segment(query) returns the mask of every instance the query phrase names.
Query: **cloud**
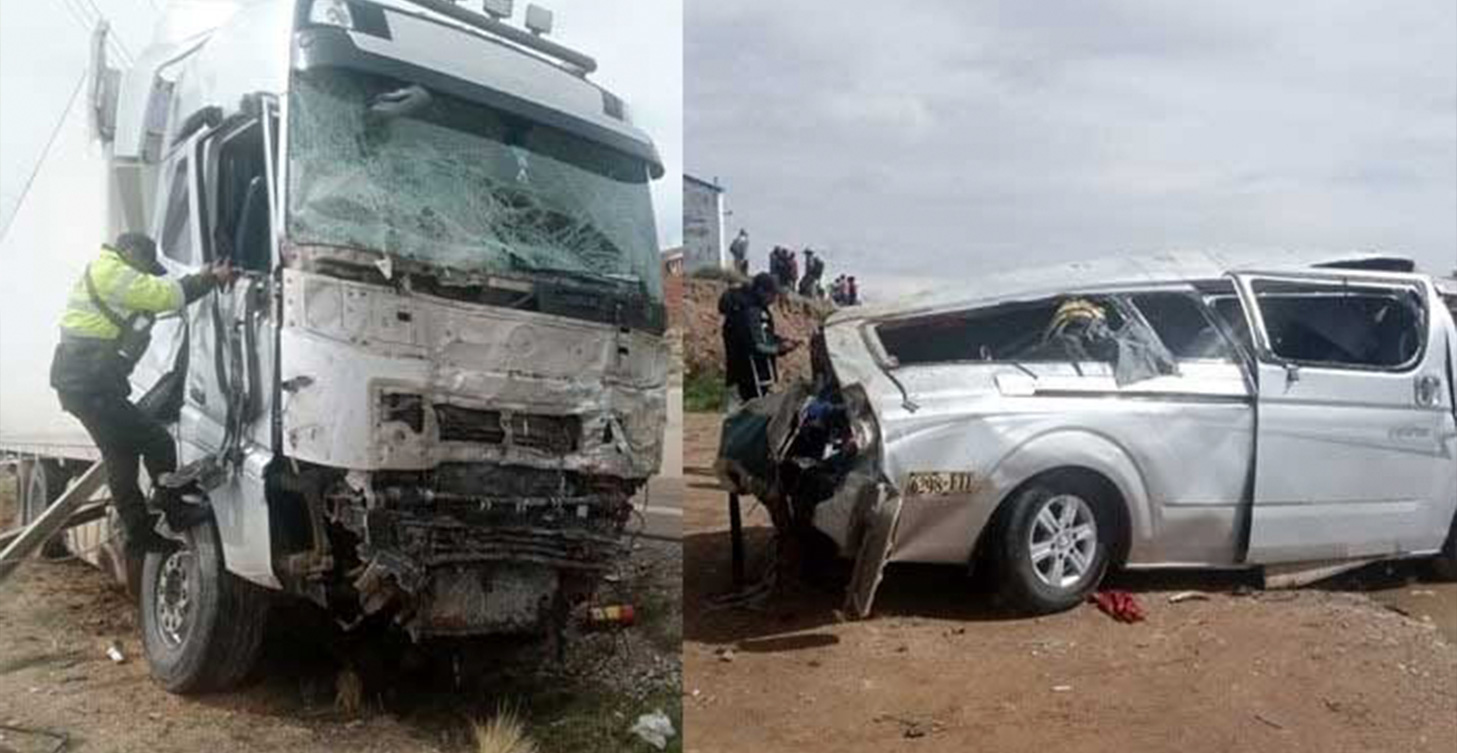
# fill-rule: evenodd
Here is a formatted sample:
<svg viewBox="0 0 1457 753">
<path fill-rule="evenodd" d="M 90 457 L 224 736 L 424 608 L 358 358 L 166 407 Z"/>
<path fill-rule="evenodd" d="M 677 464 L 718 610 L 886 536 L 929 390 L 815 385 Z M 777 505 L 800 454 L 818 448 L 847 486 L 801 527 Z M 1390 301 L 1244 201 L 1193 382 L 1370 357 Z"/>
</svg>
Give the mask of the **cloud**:
<svg viewBox="0 0 1457 753">
<path fill-rule="evenodd" d="M 825 248 L 832 270 L 855 271 L 872 294 L 878 279 L 897 287 L 1018 265 L 1181 247 L 1377 248 L 1411 254 L 1437 272 L 1457 264 L 1457 6 L 1443 0 L 1389 4 L 1334 2 L 1175 4 L 1148 2 L 929 2 L 853 13 L 832 2 L 746 0 L 735 3 L 690 3 L 685 26 L 685 118 L 691 171 L 721 178 L 734 219 L 754 232 L 756 265 L 776 242 Z"/>
</svg>

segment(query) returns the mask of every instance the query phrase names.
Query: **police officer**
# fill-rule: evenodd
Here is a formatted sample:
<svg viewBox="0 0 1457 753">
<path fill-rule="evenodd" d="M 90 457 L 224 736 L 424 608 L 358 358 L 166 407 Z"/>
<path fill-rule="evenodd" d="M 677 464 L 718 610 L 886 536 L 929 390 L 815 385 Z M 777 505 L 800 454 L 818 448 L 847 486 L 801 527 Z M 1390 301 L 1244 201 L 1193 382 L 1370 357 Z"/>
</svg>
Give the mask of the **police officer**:
<svg viewBox="0 0 1457 753">
<path fill-rule="evenodd" d="M 50 378 L 63 410 L 77 417 L 101 452 L 108 471 L 108 484 L 122 525 L 127 554 L 169 550 L 170 543 L 154 531 L 155 522 L 138 484 L 139 461 L 144 462 L 154 486 L 162 474 L 176 470 L 176 449 L 165 427 L 131 403 L 128 377 L 149 343 L 151 325 L 157 314 L 181 310 L 216 287 L 230 283 L 235 275 L 230 264 L 213 264 L 201 272 L 174 281 L 164 277 L 166 270 L 157 262 L 155 242 L 143 233 L 122 233 L 112 245 L 104 245 L 73 286 L 61 324 L 61 337 L 52 361 Z M 171 494 L 158 494 L 155 501 L 176 531 L 197 524 L 206 514 L 202 508 L 188 505 Z"/>
</svg>

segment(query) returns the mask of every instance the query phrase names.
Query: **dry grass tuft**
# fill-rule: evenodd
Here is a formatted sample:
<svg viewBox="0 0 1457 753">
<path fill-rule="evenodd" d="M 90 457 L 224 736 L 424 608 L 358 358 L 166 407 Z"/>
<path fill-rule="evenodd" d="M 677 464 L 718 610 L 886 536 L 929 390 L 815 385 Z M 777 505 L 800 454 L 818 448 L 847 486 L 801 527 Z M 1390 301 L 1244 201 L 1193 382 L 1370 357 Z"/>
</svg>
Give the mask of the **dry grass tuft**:
<svg viewBox="0 0 1457 753">
<path fill-rule="evenodd" d="M 539 753 L 536 743 L 528 736 L 518 713 L 513 709 L 503 705 L 498 710 L 495 717 L 484 723 L 476 721 L 472 725 L 479 753 Z"/>
<path fill-rule="evenodd" d="M 338 711 L 346 716 L 355 717 L 359 716 L 363 709 L 364 703 L 364 683 L 359 674 L 351 667 L 343 667 L 336 676 L 336 687 L 335 706 Z"/>
</svg>

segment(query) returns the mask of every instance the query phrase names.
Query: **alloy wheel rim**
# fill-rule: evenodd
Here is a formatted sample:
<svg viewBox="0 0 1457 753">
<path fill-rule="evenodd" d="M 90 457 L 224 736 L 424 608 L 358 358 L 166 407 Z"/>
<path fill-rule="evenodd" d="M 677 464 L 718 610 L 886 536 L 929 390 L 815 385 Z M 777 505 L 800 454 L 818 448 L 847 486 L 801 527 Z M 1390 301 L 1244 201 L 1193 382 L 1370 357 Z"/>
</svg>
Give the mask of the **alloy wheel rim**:
<svg viewBox="0 0 1457 753">
<path fill-rule="evenodd" d="M 1028 540 L 1028 555 L 1037 578 L 1044 584 L 1060 590 L 1073 590 L 1080 586 L 1090 574 L 1096 557 L 1098 544 L 1096 523 L 1090 505 L 1080 497 L 1070 494 L 1054 495 L 1042 503 L 1034 516 Z"/>
<path fill-rule="evenodd" d="M 193 600 L 191 566 L 193 559 L 191 551 L 179 550 L 169 554 L 159 569 L 155 613 L 159 635 L 169 647 L 177 648 L 185 641 L 191 626 L 190 613 Z"/>
</svg>

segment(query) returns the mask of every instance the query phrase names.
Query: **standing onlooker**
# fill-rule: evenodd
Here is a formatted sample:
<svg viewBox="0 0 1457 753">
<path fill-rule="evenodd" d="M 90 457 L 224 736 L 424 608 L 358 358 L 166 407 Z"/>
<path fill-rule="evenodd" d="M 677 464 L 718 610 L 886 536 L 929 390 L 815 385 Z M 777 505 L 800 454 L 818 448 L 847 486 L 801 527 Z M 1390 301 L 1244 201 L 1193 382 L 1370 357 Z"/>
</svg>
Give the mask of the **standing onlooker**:
<svg viewBox="0 0 1457 753">
<path fill-rule="evenodd" d="M 725 382 L 731 389 L 730 400 L 746 401 L 765 395 L 777 380 L 777 359 L 797 347 L 798 342 L 777 336 L 771 308 L 779 295 L 778 283 L 771 274 L 759 273 L 749 283 L 725 291 L 719 301 L 719 312 L 723 317 L 722 330 L 725 358 Z"/>
<path fill-rule="evenodd" d="M 742 227 L 730 245 L 729 251 L 732 257 L 733 269 L 740 274 L 747 276 L 748 270 L 748 262 L 747 257 L 749 249 L 749 237 L 747 231 Z"/>
<path fill-rule="evenodd" d="M 798 291 L 801 296 L 812 298 L 821 298 L 825 295 L 820 281 L 824 271 L 824 263 L 811 249 L 807 248 L 803 252 L 805 259 L 803 276 L 799 281 Z"/>
</svg>

